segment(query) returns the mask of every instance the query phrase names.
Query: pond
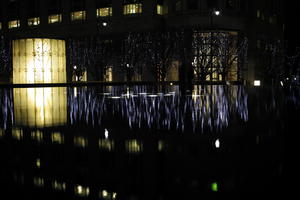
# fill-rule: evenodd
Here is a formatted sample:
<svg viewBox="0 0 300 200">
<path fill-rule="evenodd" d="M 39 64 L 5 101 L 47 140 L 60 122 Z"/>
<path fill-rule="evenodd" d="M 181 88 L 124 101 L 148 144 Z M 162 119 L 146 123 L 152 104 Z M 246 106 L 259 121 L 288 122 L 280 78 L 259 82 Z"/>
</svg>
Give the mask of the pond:
<svg viewBox="0 0 300 200">
<path fill-rule="evenodd" d="M 297 117 L 300 113 L 300 87 L 288 87 L 274 88 L 214 85 L 203 86 L 199 85 L 183 88 L 175 85 L 161 86 L 119 86 L 20 88 L 0 89 L 0 179 L 2 195 L 8 195 L 12 198 L 19 197 L 34 199 L 169 199 L 200 197 L 204 194 L 214 196 L 222 194 L 248 192 L 280 192 L 285 190 L 284 176 L 287 169 L 286 156 L 288 139 L 299 121 Z"/>
</svg>

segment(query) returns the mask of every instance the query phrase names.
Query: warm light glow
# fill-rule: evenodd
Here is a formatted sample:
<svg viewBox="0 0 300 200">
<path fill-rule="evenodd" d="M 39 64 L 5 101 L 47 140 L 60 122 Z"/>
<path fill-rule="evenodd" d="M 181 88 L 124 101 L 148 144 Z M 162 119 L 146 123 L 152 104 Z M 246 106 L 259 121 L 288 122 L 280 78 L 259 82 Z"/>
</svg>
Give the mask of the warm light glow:
<svg viewBox="0 0 300 200">
<path fill-rule="evenodd" d="M 217 17 L 218 16 L 222 13 L 219 11 L 214 11 L 214 13 Z"/>
<path fill-rule="evenodd" d="M 61 191 L 65 191 L 66 189 L 66 183 L 64 182 L 60 182 L 56 180 L 55 179 L 52 183 L 52 186 L 54 190 Z"/>
<path fill-rule="evenodd" d="M 124 15 L 129 14 L 133 14 L 142 13 L 142 4 L 126 4 L 128 5 L 124 5 L 124 10 L 123 8 Z"/>
<path fill-rule="evenodd" d="M 35 17 L 33 18 L 29 18 L 28 21 L 28 26 L 36 26 L 40 24 L 40 18 L 39 17 Z"/>
<path fill-rule="evenodd" d="M 39 168 L 41 167 L 41 162 L 39 158 L 37 159 L 36 160 L 36 167 Z"/>
<path fill-rule="evenodd" d="M 5 131 L 4 130 L 0 128 L 0 138 L 1 138 L 5 135 Z"/>
<path fill-rule="evenodd" d="M 15 124 L 20 126 L 39 127 L 61 126 L 67 123 L 67 105 L 66 88 L 13 88 L 14 100 L 14 110 Z M 36 139 L 42 141 L 42 133 L 34 132 L 32 136 Z"/>
<path fill-rule="evenodd" d="M 48 22 L 49 24 L 58 23 L 62 22 L 62 14 L 57 14 L 53 15 L 49 15 L 48 18 Z"/>
<path fill-rule="evenodd" d="M 113 150 L 114 148 L 114 142 L 113 140 L 105 139 L 99 139 L 99 148 L 103 150 L 109 151 L 109 152 Z"/>
<path fill-rule="evenodd" d="M 52 143 L 57 144 L 63 144 L 64 142 L 64 136 L 59 132 L 53 132 L 51 135 L 51 139 Z"/>
<path fill-rule="evenodd" d="M 132 153 L 139 153 L 143 151 L 143 143 L 140 141 L 134 139 L 132 140 L 127 140 L 125 143 L 125 145 L 127 152 Z"/>
<path fill-rule="evenodd" d="M 8 24 L 8 28 L 11 29 L 20 27 L 20 20 L 11 20 L 13 21 L 9 21 Z"/>
<path fill-rule="evenodd" d="M 74 139 L 74 145 L 78 147 L 82 147 L 84 148 L 88 146 L 88 139 L 82 136 L 75 136 Z"/>
<path fill-rule="evenodd" d="M 12 138 L 16 139 L 17 140 L 22 140 L 23 138 L 23 130 L 22 129 L 14 128 L 12 130 Z"/>
<path fill-rule="evenodd" d="M 66 58 L 65 41 L 61 40 L 51 39 L 22 39 L 18 40 L 13 40 L 13 83 L 62 83 L 66 82 Z"/>
<path fill-rule="evenodd" d="M 86 11 L 74 11 L 76 12 L 72 12 L 71 15 L 71 21 L 85 20 L 86 18 Z"/>
<path fill-rule="evenodd" d="M 0 21 L 0 31 L 2 28 L 2 23 Z"/>
<path fill-rule="evenodd" d="M 97 17 L 103 17 L 112 16 L 112 7 L 108 7 L 104 8 L 98 8 L 96 12 L 97 12 Z"/>
<path fill-rule="evenodd" d="M 259 80 L 255 80 L 254 82 L 254 86 L 261 86 L 261 81 Z"/>
<path fill-rule="evenodd" d="M 33 184 L 38 187 L 43 187 L 44 185 L 44 179 L 40 177 L 34 177 L 33 180 Z"/>
<path fill-rule="evenodd" d="M 105 138 L 108 139 L 109 133 L 107 129 L 105 129 L 104 134 L 105 134 Z"/>
<path fill-rule="evenodd" d="M 163 15 L 163 6 L 161 5 L 157 5 L 157 14 L 159 15 Z"/>
<path fill-rule="evenodd" d="M 83 197 L 85 196 L 86 198 L 89 194 L 89 187 L 84 187 L 80 185 L 76 185 L 78 186 L 75 186 L 75 195 Z"/>
<path fill-rule="evenodd" d="M 43 133 L 41 131 L 37 130 L 36 131 L 32 131 L 31 134 L 31 139 L 37 141 L 39 143 L 43 141 Z"/>
</svg>

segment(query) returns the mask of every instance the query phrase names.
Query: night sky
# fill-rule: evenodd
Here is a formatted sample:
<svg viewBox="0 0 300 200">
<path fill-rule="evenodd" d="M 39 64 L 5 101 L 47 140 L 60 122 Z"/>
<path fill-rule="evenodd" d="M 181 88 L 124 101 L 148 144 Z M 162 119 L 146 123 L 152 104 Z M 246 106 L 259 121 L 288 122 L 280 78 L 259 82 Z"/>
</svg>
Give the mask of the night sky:
<svg viewBox="0 0 300 200">
<path fill-rule="evenodd" d="M 297 1 L 286 1 L 286 34 L 286 39 L 288 43 L 288 48 L 289 54 L 290 54 L 294 53 L 295 47 L 299 46 L 300 48 L 300 25 L 299 21 L 300 15 L 300 6 L 299 6 Z"/>
</svg>

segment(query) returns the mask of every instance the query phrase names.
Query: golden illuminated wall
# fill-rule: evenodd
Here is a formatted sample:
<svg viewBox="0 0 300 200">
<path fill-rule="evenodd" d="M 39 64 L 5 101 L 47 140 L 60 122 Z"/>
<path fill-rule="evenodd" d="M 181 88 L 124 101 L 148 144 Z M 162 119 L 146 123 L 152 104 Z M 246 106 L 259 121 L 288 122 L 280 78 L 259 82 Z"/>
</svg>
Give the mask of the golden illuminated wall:
<svg viewBox="0 0 300 200">
<path fill-rule="evenodd" d="M 54 88 L 50 87 L 48 88 L 14 88 L 14 114 L 15 122 L 17 126 L 42 127 L 59 126 L 67 124 L 67 99 L 66 88 Z"/>
<path fill-rule="evenodd" d="M 13 41 L 13 83 L 61 83 L 66 82 L 66 56 L 65 41 L 61 40 L 51 39 L 43 39 L 33 38 L 31 39 L 22 39 Z"/>
</svg>

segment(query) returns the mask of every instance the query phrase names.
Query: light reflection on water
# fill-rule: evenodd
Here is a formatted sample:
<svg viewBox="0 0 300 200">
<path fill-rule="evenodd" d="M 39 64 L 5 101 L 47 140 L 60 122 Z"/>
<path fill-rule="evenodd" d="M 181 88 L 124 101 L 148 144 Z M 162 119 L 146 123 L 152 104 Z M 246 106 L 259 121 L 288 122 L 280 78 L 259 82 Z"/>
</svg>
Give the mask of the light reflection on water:
<svg viewBox="0 0 300 200">
<path fill-rule="evenodd" d="M 94 89 L 80 88 L 69 88 L 68 92 L 69 112 L 71 125 L 83 120 L 85 123 L 93 125 L 100 125 L 105 117 L 121 117 L 126 120 L 130 128 L 139 128 L 174 129 L 184 131 L 187 125 L 192 125 L 192 131 L 208 129 L 212 131 L 219 131 L 228 125 L 231 115 L 238 115 L 244 121 L 248 121 L 247 95 L 244 88 L 240 86 L 194 86 L 192 93 L 185 95 L 180 95 L 178 86 L 166 88 L 164 92 L 160 91 L 152 91 L 145 87 L 135 86 L 131 88 L 117 87 L 110 88 L 100 93 Z"/>
<path fill-rule="evenodd" d="M 195 132 L 214 131 L 221 131 L 230 124 L 231 120 L 239 120 L 246 123 L 249 119 L 249 114 L 248 107 L 249 97 L 244 86 L 194 86 L 183 95 L 178 86 L 167 86 L 163 87 L 145 86 L 134 86 L 130 87 L 124 86 L 90 87 L 64 88 L 41 88 L 1 89 L 0 108 L 1 119 L 0 126 L 5 130 L 10 123 L 14 126 L 42 127 L 71 125 L 78 124 L 84 124 L 94 126 L 101 126 L 105 121 L 117 119 L 127 123 L 130 129 L 140 128 L 184 131 L 187 130 Z M 267 92 L 263 90 L 256 89 L 251 94 L 254 104 L 252 112 L 259 116 L 259 112 L 270 112 L 274 111 L 276 115 L 280 116 L 279 109 L 284 102 L 289 102 L 295 105 L 299 105 L 299 91 L 295 90 L 287 95 L 282 92 L 272 90 Z"/>
</svg>

